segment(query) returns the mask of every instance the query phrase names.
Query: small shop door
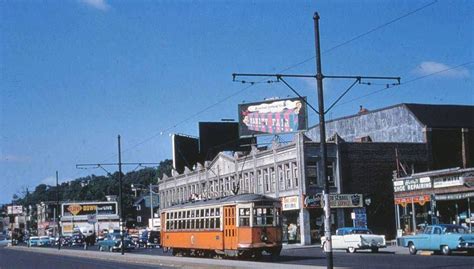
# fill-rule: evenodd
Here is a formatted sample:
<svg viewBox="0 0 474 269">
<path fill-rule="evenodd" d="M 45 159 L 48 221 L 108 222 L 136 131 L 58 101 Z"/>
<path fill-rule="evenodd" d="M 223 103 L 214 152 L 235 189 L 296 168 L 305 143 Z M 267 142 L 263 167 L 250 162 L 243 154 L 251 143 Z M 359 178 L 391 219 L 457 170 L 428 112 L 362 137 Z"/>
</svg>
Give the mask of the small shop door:
<svg viewBox="0 0 474 269">
<path fill-rule="evenodd" d="M 236 225 L 235 221 L 236 217 L 236 210 L 235 206 L 227 206 L 225 207 L 224 208 L 224 248 L 227 249 L 236 249 L 237 237 Z"/>
</svg>

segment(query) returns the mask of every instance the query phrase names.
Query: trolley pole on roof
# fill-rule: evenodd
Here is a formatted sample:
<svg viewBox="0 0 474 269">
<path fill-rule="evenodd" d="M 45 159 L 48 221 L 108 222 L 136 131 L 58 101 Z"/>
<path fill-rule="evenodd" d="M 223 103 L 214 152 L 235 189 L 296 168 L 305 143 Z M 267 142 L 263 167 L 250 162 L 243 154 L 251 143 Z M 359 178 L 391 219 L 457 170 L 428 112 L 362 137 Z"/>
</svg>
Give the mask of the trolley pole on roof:
<svg viewBox="0 0 474 269">
<path fill-rule="evenodd" d="M 353 87 L 358 83 L 361 84 L 361 79 L 376 80 L 396 80 L 398 83 L 390 84 L 386 84 L 387 86 L 400 84 L 400 77 L 372 76 L 350 76 L 342 75 L 326 76 L 322 74 L 320 46 L 319 29 L 319 15 L 316 11 L 313 17 L 314 23 L 316 59 L 316 65 L 317 71 L 315 75 L 295 74 L 267 74 L 232 73 L 233 80 L 242 83 L 256 83 L 243 80 L 236 80 L 237 77 L 276 77 L 278 82 L 283 82 L 288 88 L 305 102 L 313 111 L 319 115 L 320 143 L 321 170 L 319 175 L 324 179 L 324 186 L 323 197 L 325 216 L 324 225 L 325 237 L 324 250 L 327 256 L 327 269 L 333 269 L 333 259 L 331 235 L 331 222 L 330 195 L 329 180 L 327 176 L 327 151 L 326 140 L 325 119 L 324 115 L 330 111 L 344 96 Z M 302 97 L 284 78 L 311 78 L 316 79 L 317 83 L 318 105 L 318 111 Z M 324 109 L 323 78 L 338 79 L 349 79 L 354 80 L 350 87 L 344 91 L 344 93 L 331 104 L 327 110 Z"/>
</svg>

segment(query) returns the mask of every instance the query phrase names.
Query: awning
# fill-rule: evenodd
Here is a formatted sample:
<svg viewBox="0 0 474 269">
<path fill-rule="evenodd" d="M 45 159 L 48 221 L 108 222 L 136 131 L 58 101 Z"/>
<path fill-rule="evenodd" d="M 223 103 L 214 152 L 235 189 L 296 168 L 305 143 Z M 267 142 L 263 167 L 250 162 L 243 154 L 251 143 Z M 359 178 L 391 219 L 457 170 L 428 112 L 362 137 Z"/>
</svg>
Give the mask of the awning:
<svg viewBox="0 0 474 269">
<path fill-rule="evenodd" d="M 459 193 L 443 194 L 439 194 L 435 195 L 435 200 L 439 201 L 446 200 L 458 200 L 465 199 L 469 197 L 474 197 L 474 192 L 465 192 L 463 193 Z"/>
</svg>

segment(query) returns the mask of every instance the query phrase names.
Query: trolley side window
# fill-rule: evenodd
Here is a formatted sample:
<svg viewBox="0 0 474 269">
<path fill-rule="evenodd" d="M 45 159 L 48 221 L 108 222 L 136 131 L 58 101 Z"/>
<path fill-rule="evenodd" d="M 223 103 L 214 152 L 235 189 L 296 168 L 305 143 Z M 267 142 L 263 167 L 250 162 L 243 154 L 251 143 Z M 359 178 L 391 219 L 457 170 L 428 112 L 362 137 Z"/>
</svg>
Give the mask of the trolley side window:
<svg viewBox="0 0 474 269">
<path fill-rule="evenodd" d="M 239 211 L 239 227 L 249 227 L 250 225 L 250 208 L 240 208 Z"/>
<path fill-rule="evenodd" d="M 274 208 L 265 208 L 257 207 L 256 209 L 255 207 L 253 211 L 254 215 L 254 226 L 271 226 L 273 225 L 274 215 Z"/>
</svg>

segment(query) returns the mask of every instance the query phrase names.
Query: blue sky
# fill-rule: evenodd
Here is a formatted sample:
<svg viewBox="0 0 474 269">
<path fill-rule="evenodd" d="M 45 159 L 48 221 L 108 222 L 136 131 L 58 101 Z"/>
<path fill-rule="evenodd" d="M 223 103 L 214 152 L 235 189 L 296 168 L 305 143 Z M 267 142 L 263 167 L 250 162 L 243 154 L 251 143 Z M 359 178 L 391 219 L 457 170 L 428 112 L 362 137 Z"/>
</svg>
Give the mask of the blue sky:
<svg viewBox="0 0 474 269">
<path fill-rule="evenodd" d="M 242 102 L 260 101 L 264 98 L 294 96 L 282 83 L 248 85 L 232 82 L 231 74 L 235 72 L 275 73 L 291 67 L 286 73 L 311 74 L 315 72 L 313 14 L 317 10 L 320 15 L 323 73 L 327 75 L 354 75 L 401 76 L 403 81 L 412 82 L 385 90 L 383 85 L 358 85 L 327 115 L 328 119 L 356 113 L 360 104 L 370 110 L 400 103 L 425 103 L 474 104 L 473 71 L 474 1 L 222 1 L 140 1 L 84 0 L 80 1 L 1 1 L 0 9 L 0 203 L 9 202 L 13 194 L 42 183 L 53 184 L 56 169 L 62 181 L 92 174 L 102 174 L 101 170 L 77 170 L 75 163 L 115 162 L 117 149 L 116 138 L 119 133 L 122 138 L 123 162 L 158 162 L 171 157 L 171 133 L 182 133 L 198 136 L 198 121 L 218 121 L 223 118 L 237 118 L 237 105 Z M 326 79 L 324 83 L 326 107 L 338 97 L 352 81 L 338 81 Z M 315 106 L 317 102 L 315 82 L 310 80 L 287 79 L 291 84 Z M 316 115 L 309 113 L 310 125 L 318 123 Z M 360 35 L 362 36 L 342 46 L 331 49 Z M 447 71 L 436 73 L 459 65 L 463 66 Z"/>
</svg>

